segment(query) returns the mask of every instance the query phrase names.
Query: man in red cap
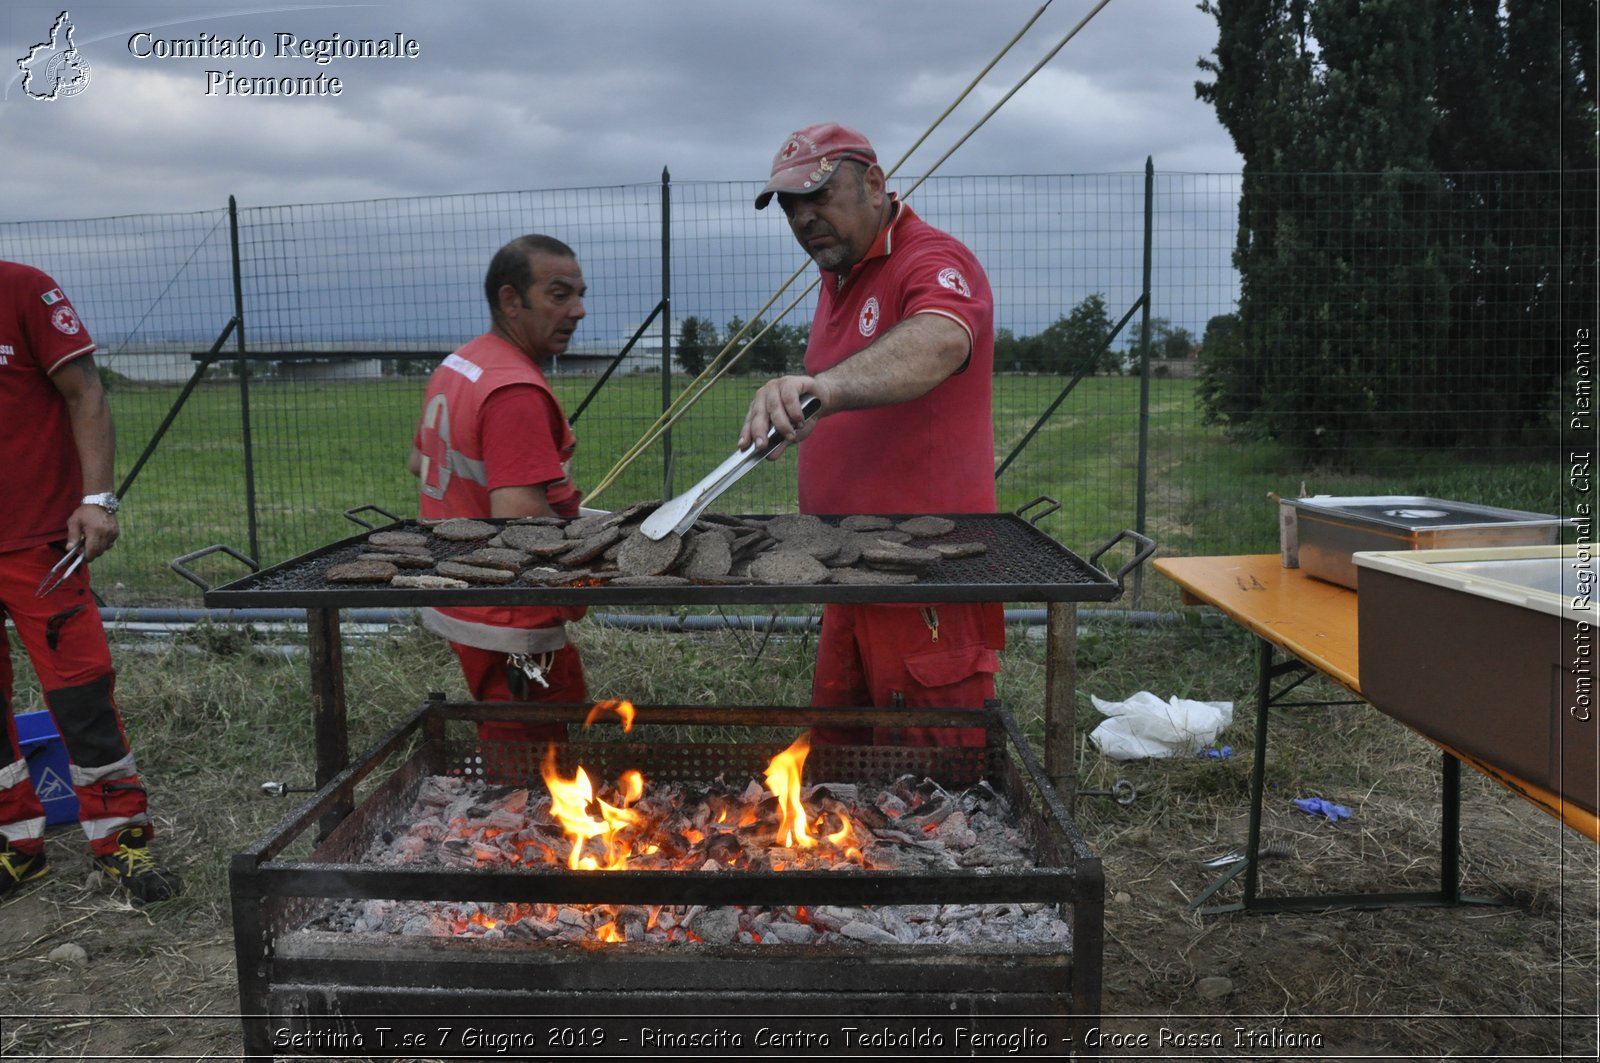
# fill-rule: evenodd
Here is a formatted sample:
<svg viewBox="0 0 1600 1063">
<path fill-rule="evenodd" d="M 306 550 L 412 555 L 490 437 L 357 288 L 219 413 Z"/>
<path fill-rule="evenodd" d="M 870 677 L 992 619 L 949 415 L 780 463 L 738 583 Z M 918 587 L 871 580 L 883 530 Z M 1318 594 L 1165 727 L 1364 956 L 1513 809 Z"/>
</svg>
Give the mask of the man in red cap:
<svg viewBox="0 0 1600 1063">
<path fill-rule="evenodd" d="M 886 188 L 886 176 L 867 137 L 843 125 L 822 122 L 793 132 L 781 143 L 755 207 L 762 210 L 775 195 L 794 235 L 823 273 L 802 373 L 771 379 L 759 389 L 749 408 L 738 445 L 745 448 L 774 427 L 787 442 L 806 442 L 798 451 L 799 509 L 812 514 L 913 514 L 996 511 L 991 387 L 994 336 L 992 295 L 982 267 L 964 244 L 923 221 Z M 975 707 L 991 698 L 1005 631 L 999 602 L 937 605 L 830 605 L 825 608 L 813 690 L 813 705 Z M 986 737 L 980 728 L 814 729 L 813 741 L 982 746 Z M 802 395 L 813 395 L 822 403 L 810 421 L 800 412 Z"/>
</svg>

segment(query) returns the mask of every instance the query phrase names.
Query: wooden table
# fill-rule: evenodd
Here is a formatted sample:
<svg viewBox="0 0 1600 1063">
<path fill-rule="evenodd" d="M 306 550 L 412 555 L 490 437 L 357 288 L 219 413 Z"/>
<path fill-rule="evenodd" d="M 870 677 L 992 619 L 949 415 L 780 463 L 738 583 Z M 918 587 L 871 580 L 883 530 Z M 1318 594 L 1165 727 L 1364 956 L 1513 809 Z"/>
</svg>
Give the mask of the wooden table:
<svg viewBox="0 0 1600 1063">
<path fill-rule="evenodd" d="M 1324 705 L 1350 702 L 1287 702 L 1282 699 L 1312 675 L 1326 675 L 1364 703 L 1360 687 L 1357 593 L 1309 576 L 1297 569 L 1284 569 L 1277 554 L 1235 556 L 1168 558 L 1153 561 L 1156 570 L 1180 586 L 1185 604 L 1212 606 L 1258 637 L 1257 715 L 1251 785 L 1249 833 L 1244 860 L 1232 868 L 1195 903 L 1203 903 L 1223 884 L 1242 872 L 1244 876 L 1244 901 L 1205 911 L 1264 911 L 1309 910 L 1333 907 L 1384 907 L 1396 904 L 1449 905 L 1482 901 L 1461 895 L 1459 867 L 1460 764 L 1465 763 L 1590 839 L 1600 842 L 1600 818 L 1554 793 L 1422 734 L 1442 751 L 1440 873 L 1438 890 L 1401 893 L 1333 894 L 1304 897 L 1259 898 L 1257 877 L 1269 710 L 1273 705 Z"/>
</svg>

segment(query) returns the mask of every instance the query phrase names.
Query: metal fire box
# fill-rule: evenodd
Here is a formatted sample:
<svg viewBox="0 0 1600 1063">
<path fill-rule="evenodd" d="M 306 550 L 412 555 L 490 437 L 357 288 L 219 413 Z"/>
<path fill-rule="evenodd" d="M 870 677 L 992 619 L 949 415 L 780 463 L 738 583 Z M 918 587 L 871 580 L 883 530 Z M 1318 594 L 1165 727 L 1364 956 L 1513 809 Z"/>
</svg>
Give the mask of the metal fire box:
<svg viewBox="0 0 1600 1063">
<path fill-rule="evenodd" d="M 1385 551 L 1556 544 L 1561 528 L 1571 521 L 1550 515 L 1426 497 L 1393 495 L 1389 496 L 1315 496 L 1282 500 L 1296 510 L 1299 565 L 1307 574 L 1356 590 L 1358 572 L 1351 556 L 1358 551 Z"/>
<path fill-rule="evenodd" d="M 524 1056 L 645 1055 L 681 1037 L 719 1035 L 711 1054 L 763 1055 L 762 1038 L 808 1044 L 816 1054 L 972 1054 L 976 1046 L 1015 1044 L 1059 1058 L 1077 1056 L 1085 1029 L 1099 1021 L 1104 893 L 1103 868 L 1051 787 L 1014 720 L 1000 709 L 781 709 L 784 728 L 831 724 L 982 725 L 989 741 L 979 748 L 818 747 L 804 764 L 807 782 L 892 780 L 906 774 L 992 788 L 1007 797 L 1033 852 L 1033 866 L 916 870 L 668 871 L 395 867 L 362 860 L 369 845 L 410 806 L 423 777 L 489 771 L 500 781 L 539 787 L 538 751 L 488 754 L 473 738 L 475 721 L 487 718 L 577 723 L 585 707 L 444 702 L 427 701 L 261 842 L 233 859 L 230 881 L 247 1059 L 295 1054 L 347 1056 L 406 1046 L 405 1058 L 481 1057 L 513 1044 Z M 653 905 L 1045 904 L 1070 925 L 1071 943 L 1009 940 L 967 944 L 846 944 L 566 943 L 332 931 L 317 922 L 318 914 L 342 899 Z M 635 763 L 655 782 L 741 778 L 786 744 L 764 738 L 774 724 L 774 708 L 656 707 L 639 707 L 639 726 L 624 740 L 573 739 L 567 751 L 594 771 Z M 729 727 L 741 740 L 683 742 L 684 727 Z M 354 809 L 323 841 L 312 841 L 319 820 L 342 803 Z M 662 725 L 660 742 L 645 733 L 645 720 Z"/>
<path fill-rule="evenodd" d="M 1381 710 L 1446 743 L 1591 810 L 1600 810 L 1594 685 L 1600 612 L 1596 594 L 1596 559 L 1593 550 L 1570 545 L 1356 554 L 1361 570 L 1358 612 L 1359 679 L 1363 696 Z"/>
</svg>

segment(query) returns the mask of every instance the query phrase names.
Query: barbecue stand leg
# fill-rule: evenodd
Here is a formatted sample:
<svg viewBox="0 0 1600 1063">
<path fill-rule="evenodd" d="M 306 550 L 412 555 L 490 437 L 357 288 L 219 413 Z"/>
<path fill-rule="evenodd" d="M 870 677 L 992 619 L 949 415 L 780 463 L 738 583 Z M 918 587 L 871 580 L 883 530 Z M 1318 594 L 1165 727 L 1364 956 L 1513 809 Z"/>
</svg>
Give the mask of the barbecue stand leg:
<svg viewBox="0 0 1600 1063">
<path fill-rule="evenodd" d="M 308 646 L 316 755 L 316 786 L 320 790 L 348 767 L 349 759 L 346 696 L 339 611 L 332 608 L 307 609 Z M 344 799 L 321 823 L 321 837 L 325 837 L 353 810 L 349 799 Z"/>
<path fill-rule="evenodd" d="M 1077 637 L 1076 604 L 1068 602 L 1052 602 L 1047 604 L 1046 669 L 1043 713 L 1045 729 L 1044 749 L 1045 771 L 1070 814 L 1075 811 L 1076 783 L 1075 692 Z"/>
</svg>

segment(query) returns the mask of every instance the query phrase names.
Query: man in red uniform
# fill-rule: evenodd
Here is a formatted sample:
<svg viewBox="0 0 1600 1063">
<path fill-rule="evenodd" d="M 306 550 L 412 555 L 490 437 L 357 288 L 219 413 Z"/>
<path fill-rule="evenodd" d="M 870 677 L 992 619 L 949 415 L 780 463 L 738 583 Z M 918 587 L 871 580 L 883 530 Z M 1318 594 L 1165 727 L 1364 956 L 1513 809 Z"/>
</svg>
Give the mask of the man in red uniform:
<svg viewBox="0 0 1600 1063">
<path fill-rule="evenodd" d="M 761 210 L 775 195 L 796 238 L 823 273 L 802 374 L 783 376 L 763 384 L 749 407 L 739 446 L 748 446 L 774 426 L 786 441 L 806 441 L 798 452 L 799 509 L 813 514 L 910 514 L 995 511 L 991 383 L 994 337 L 992 296 L 982 266 L 961 242 L 921 220 L 891 192 L 870 142 L 854 129 L 826 122 L 796 131 L 784 140 L 773 160 L 770 180 L 755 200 Z M 830 606 L 825 607 L 813 691 L 815 705 L 977 707 L 992 697 L 1005 631 L 1000 603 Z M 982 746 L 982 728 L 906 728 L 869 735 L 856 729 L 814 728 L 812 740 Z M 805 421 L 800 406 L 804 394 L 822 401 L 814 417 Z"/>
<path fill-rule="evenodd" d="M 566 348 L 584 312 L 586 285 L 573 250 L 561 241 L 542 235 L 526 235 L 508 243 L 493 256 L 484 285 L 492 322 L 489 331 L 455 351 L 432 373 L 410 460 L 411 471 L 419 477 L 419 508 L 422 518 L 577 516 L 581 497 L 567 470 L 577 444 L 562 408 L 542 372 L 542 366 Z M 474 700 L 586 703 L 586 685 L 579 650 L 567 640 L 565 621 L 583 616 L 583 609 L 519 606 L 425 608 L 423 625 L 451 642 Z M 486 721 L 479 724 L 479 737 L 491 741 L 564 741 L 565 727 Z"/>
<path fill-rule="evenodd" d="M 144 790 L 114 700 L 115 673 L 85 564 L 42 598 L 36 592 L 63 554 L 81 547 L 84 560 L 92 561 L 112 546 L 119 534 L 113 485 L 114 432 L 111 414 L 92 355 L 96 347 L 67 297 L 49 276 L 30 266 L 0 261 L 0 469 L 0 613 L 8 616 L 26 650 L 71 763 L 70 775 L 94 863 L 137 904 L 169 898 L 182 891 L 179 877 L 157 866 L 148 845 L 153 833 Z M 0 748 L 0 895 L 49 871 L 43 844 L 45 814 L 29 778 L 15 726 L 9 639 L 0 631 L 0 706 L 5 718 L 5 743 Z"/>
</svg>

